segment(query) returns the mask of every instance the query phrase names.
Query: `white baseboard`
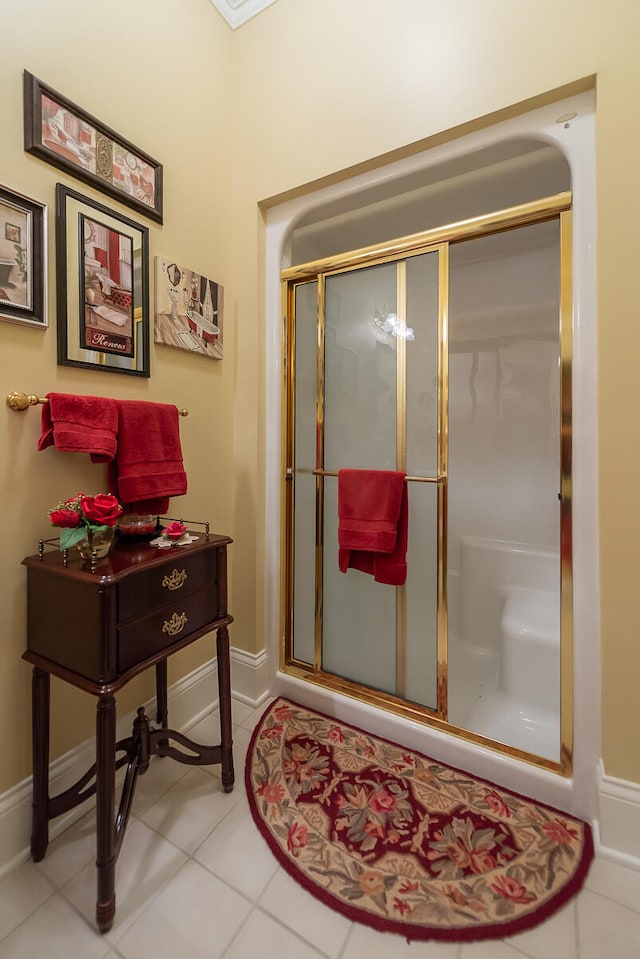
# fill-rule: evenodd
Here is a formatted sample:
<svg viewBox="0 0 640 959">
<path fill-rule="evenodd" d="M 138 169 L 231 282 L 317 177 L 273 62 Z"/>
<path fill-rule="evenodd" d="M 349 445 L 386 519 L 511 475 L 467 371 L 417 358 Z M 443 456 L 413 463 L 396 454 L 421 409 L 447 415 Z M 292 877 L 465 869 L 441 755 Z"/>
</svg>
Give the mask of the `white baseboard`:
<svg viewBox="0 0 640 959">
<path fill-rule="evenodd" d="M 593 823 L 594 841 L 596 853 L 604 858 L 640 872 L 640 784 L 635 783 L 606 775 L 601 759 L 598 765 L 598 819 Z"/>
<path fill-rule="evenodd" d="M 29 777 L 0 796 L 0 879 L 29 856 L 31 824 L 32 778 Z M 172 685 L 168 691 L 168 703 L 171 728 L 183 733 L 213 710 L 218 705 L 217 660 L 212 659 Z M 50 795 L 57 795 L 74 784 L 95 761 L 94 739 L 89 739 L 50 764 Z M 96 802 L 93 798 L 50 822 L 50 839 L 54 838 L 73 822 L 87 813 Z M 117 740 L 124 738 L 130 734 L 136 711 L 117 719 Z M 155 698 L 143 704 L 151 719 L 155 720 Z"/>
<path fill-rule="evenodd" d="M 230 652 L 231 664 L 231 678 L 234 698 L 254 707 L 261 705 L 268 698 L 269 690 L 268 657 L 265 649 L 256 654 L 252 654 L 237 648 L 231 648 Z"/>
</svg>

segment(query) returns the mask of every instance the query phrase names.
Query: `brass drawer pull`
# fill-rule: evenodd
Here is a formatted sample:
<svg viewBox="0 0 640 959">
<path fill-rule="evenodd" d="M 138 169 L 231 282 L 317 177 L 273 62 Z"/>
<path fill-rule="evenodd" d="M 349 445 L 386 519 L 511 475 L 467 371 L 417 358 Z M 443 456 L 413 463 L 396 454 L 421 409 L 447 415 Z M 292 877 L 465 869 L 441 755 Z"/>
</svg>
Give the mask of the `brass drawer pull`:
<svg viewBox="0 0 640 959">
<path fill-rule="evenodd" d="M 167 633 L 171 636 L 175 636 L 182 631 L 187 623 L 187 616 L 185 612 L 178 615 L 175 611 L 170 620 L 165 620 L 163 625 L 162 632 Z"/>
<path fill-rule="evenodd" d="M 171 573 L 172 574 L 165 575 L 162 581 L 162 586 L 172 591 L 176 590 L 181 588 L 187 580 L 188 576 L 185 568 L 180 571 L 174 568 Z"/>
</svg>

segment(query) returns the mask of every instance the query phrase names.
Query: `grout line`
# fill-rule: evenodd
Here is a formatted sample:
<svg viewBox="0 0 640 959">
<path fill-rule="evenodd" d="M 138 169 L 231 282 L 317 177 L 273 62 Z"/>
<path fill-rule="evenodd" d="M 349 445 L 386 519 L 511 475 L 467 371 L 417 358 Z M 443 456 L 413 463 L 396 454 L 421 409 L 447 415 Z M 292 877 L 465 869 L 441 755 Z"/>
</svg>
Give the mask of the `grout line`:
<svg viewBox="0 0 640 959">
<path fill-rule="evenodd" d="M 580 959 L 581 951 L 581 944 L 579 916 L 579 894 L 576 898 L 574 912 L 574 938 L 576 945 L 576 959 Z M 581 893 L 584 890 L 580 890 Z"/>
<path fill-rule="evenodd" d="M 258 902 L 254 908 L 264 916 L 274 922 L 287 932 L 296 937 L 301 942 L 311 949 L 320 957 L 324 959 L 332 959 L 329 953 L 322 951 L 313 943 L 284 922 L 278 917 L 271 913 L 263 907 Z M 277 871 L 269 882 L 269 885 L 277 875 Z M 263 889 L 261 896 L 265 893 Z"/>
<path fill-rule="evenodd" d="M 351 924 L 344 942 L 342 947 L 336 959 L 343 959 L 351 939 L 354 934 L 355 923 L 351 921 Z M 457 955 L 455 959 L 460 959 Z"/>
</svg>

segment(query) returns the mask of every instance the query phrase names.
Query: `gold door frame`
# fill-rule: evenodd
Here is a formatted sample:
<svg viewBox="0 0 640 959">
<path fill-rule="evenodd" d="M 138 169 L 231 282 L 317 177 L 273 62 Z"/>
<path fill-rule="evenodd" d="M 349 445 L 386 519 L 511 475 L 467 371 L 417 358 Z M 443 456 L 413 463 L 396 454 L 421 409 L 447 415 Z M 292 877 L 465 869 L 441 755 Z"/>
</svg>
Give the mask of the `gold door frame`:
<svg viewBox="0 0 640 959">
<path fill-rule="evenodd" d="M 571 775 L 573 746 L 573 679 L 571 512 L 572 307 L 572 228 L 571 195 L 568 191 L 536 201 L 354 251 L 291 267 L 281 271 L 285 351 L 283 475 L 284 527 L 280 670 L 488 747 L 566 776 Z M 560 554 L 561 558 L 560 759 L 556 762 L 488 738 L 448 722 L 447 581 L 448 361 L 449 244 L 555 219 L 560 223 Z M 395 261 L 398 265 L 398 301 L 395 308 L 400 322 L 406 323 L 405 258 L 437 251 L 439 255 L 438 459 L 436 477 L 408 476 L 407 481 L 436 482 L 438 490 L 437 654 L 437 706 L 435 710 L 339 677 L 322 670 L 322 589 L 324 476 L 337 476 L 337 470 L 324 470 L 324 293 L 326 276 Z M 293 654 L 294 520 L 295 511 L 294 456 L 295 416 L 295 290 L 300 284 L 317 282 L 318 333 L 316 423 L 316 478 L 315 629 L 313 665 L 295 659 Z M 406 342 L 400 336 L 397 354 L 397 469 L 406 466 Z M 404 586 L 396 589 L 397 653 L 396 669 L 399 691 L 403 688 L 404 621 Z"/>
</svg>

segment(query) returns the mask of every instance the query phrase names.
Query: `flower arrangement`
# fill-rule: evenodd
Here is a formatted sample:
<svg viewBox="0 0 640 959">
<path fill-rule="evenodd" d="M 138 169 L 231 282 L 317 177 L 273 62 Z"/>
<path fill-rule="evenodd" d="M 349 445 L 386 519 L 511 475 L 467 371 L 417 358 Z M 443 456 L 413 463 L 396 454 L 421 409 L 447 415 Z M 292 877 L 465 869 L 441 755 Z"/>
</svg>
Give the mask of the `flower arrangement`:
<svg viewBox="0 0 640 959">
<path fill-rule="evenodd" d="M 109 493 L 90 496 L 78 492 L 74 497 L 59 503 L 49 511 L 49 518 L 52 525 L 61 529 L 60 538 L 60 549 L 65 550 L 86 540 L 91 541 L 95 532 L 102 532 L 114 527 L 123 510 L 115 496 Z"/>
</svg>

